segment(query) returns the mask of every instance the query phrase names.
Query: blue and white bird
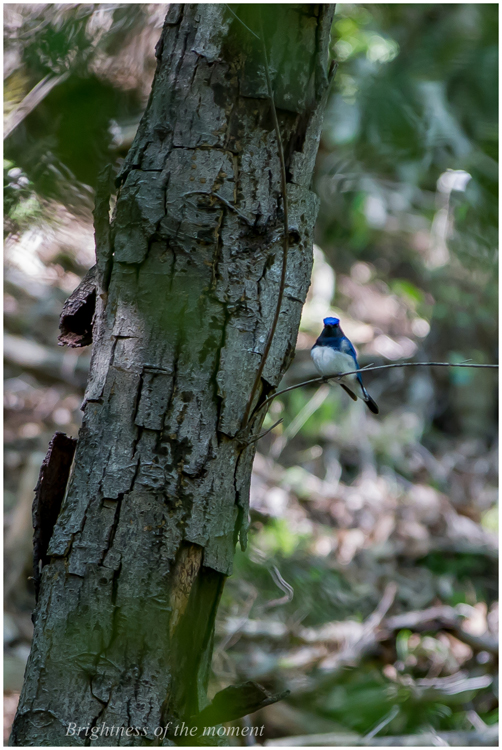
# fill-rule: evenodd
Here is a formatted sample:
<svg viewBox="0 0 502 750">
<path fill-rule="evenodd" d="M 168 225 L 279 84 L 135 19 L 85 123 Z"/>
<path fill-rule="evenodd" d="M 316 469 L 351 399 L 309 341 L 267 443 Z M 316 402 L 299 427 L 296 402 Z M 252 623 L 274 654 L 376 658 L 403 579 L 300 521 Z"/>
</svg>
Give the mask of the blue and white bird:
<svg viewBox="0 0 502 750">
<path fill-rule="evenodd" d="M 324 377 L 332 376 L 360 369 L 354 347 L 350 341 L 344 334 L 341 328 L 339 319 L 334 317 L 326 317 L 324 321 L 324 329 L 311 350 L 311 356 L 318 371 Z M 380 409 L 364 387 L 360 372 L 347 377 L 339 384 L 355 402 L 359 398 L 364 401 L 372 413 L 378 414 Z"/>
</svg>

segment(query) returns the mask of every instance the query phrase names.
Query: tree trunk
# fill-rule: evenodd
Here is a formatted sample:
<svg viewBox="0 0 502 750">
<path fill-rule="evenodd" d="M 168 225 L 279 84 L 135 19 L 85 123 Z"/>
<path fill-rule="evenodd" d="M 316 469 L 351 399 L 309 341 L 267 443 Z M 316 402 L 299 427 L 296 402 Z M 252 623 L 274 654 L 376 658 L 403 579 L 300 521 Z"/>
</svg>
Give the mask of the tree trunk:
<svg viewBox="0 0 502 750">
<path fill-rule="evenodd" d="M 225 4 L 171 5 L 156 52 L 158 65 L 149 103 L 117 182 L 119 188 L 113 219 L 108 228 L 108 197 L 98 197 L 95 215 L 97 263 L 92 361 L 73 471 L 62 507 L 44 556 L 33 643 L 11 739 L 11 745 L 145 745 L 155 743 L 155 728 L 192 718 L 205 708 L 216 610 L 226 576 L 230 575 L 236 542 L 246 545 L 249 486 L 255 443 L 265 411 L 256 409 L 277 385 L 291 360 L 311 272 L 313 231 L 318 202 L 310 187 L 328 84 L 328 45 L 333 5 L 234 5 L 242 24 Z M 289 212 L 289 257 L 280 317 L 252 405 L 250 425 L 243 432 L 242 423 L 277 305 L 283 256 L 284 197 L 281 190 L 281 165 L 259 36 L 262 27 L 285 158 Z M 89 327 L 73 305 L 63 322 L 74 329 L 73 345 L 88 343 Z M 87 727 L 114 728 L 113 736 L 90 737 Z M 92 313 L 93 296 L 83 303 L 82 316 Z"/>
</svg>

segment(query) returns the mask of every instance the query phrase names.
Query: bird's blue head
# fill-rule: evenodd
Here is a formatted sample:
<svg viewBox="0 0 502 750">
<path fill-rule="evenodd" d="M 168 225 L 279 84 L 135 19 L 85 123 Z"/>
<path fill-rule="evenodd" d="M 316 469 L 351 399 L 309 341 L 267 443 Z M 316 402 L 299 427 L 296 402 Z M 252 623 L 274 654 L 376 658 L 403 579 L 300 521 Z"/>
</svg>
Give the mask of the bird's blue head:
<svg viewBox="0 0 502 750">
<path fill-rule="evenodd" d="M 338 318 L 334 317 L 328 317 L 323 320 L 324 325 L 327 326 L 338 326 L 340 322 Z"/>
</svg>

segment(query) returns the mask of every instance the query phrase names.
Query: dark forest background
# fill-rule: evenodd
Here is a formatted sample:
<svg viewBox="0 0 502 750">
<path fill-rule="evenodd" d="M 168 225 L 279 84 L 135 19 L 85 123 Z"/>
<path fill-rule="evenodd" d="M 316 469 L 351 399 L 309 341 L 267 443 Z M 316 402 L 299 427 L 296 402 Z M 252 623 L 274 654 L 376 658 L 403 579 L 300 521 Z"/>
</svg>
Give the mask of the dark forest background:
<svg viewBox="0 0 502 750">
<path fill-rule="evenodd" d="M 344 744 L 385 744 L 402 735 L 422 735 L 420 744 L 458 744 L 495 744 L 491 727 L 497 723 L 496 675 L 497 597 L 497 379 L 493 370 L 401 368 L 367 373 L 366 385 L 381 408 L 377 418 L 335 386 L 297 389 L 273 402 L 265 426 L 284 418 L 259 444 L 252 484 L 251 538 L 248 553 L 236 552 L 234 576 L 227 583 L 218 616 L 212 691 L 251 678 L 278 692 L 289 687 L 292 696 L 246 720 L 266 727 L 262 741 L 274 744 Z M 336 314 L 359 352 L 361 365 L 406 361 L 497 362 L 498 110 L 498 6 L 494 4 L 337 4 L 330 55 L 339 63 L 327 108 L 314 185 L 321 199 L 312 283 L 299 334 L 296 356 L 282 387 L 316 376 L 309 353 L 327 314 Z M 126 154 L 147 101 L 155 67 L 154 51 L 167 6 L 104 4 L 4 5 L 5 402 L 6 643 L 5 676 L 7 735 L 21 685 L 31 637 L 31 504 L 41 462 L 55 429 L 76 437 L 90 351 L 57 348 L 58 318 L 65 299 L 95 260 L 91 211 L 98 172 L 111 161 L 117 170 Z"/>
</svg>

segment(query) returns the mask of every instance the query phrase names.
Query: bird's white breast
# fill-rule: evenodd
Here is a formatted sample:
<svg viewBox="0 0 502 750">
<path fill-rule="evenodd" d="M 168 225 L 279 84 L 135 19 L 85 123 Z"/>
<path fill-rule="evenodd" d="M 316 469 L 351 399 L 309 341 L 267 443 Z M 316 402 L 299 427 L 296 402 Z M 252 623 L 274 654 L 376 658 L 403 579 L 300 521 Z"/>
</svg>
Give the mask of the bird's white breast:
<svg viewBox="0 0 502 750">
<path fill-rule="evenodd" d="M 353 358 L 349 355 L 340 351 L 333 350 L 331 347 L 318 345 L 312 349 L 311 354 L 314 364 L 322 376 L 329 376 L 344 372 L 349 372 L 356 369 Z"/>
</svg>

